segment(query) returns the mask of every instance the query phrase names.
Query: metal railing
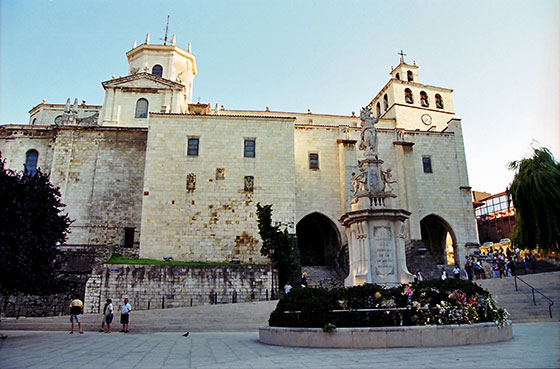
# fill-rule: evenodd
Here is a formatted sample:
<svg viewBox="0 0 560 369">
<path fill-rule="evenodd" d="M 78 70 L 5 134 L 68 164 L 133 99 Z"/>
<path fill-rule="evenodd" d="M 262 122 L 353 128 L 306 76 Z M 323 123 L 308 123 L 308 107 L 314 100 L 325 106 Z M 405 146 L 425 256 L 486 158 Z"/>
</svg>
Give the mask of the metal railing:
<svg viewBox="0 0 560 369">
<path fill-rule="evenodd" d="M 518 291 L 517 281 L 518 279 L 530 288 L 532 293 L 533 304 L 536 305 L 535 294 L 536 291 L 539 294 L 547 300 L 548 300 L 549 308 L 548 306 L 549 312 L 549 316 L 551 320 L 552 318 L 552 314 L 551 309 L 554 304 L 554 302 L 540 291 L 532 286 L 522 279 L 520 278 L 516 275 L 514 275 L 515 290 Z"/>
</svg>

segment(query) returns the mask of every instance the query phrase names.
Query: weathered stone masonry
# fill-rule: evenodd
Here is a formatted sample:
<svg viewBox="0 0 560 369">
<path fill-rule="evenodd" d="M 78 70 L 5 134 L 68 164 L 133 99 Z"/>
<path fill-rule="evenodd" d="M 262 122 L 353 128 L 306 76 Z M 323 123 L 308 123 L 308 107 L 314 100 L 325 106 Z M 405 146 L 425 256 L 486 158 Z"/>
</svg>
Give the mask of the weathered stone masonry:
<svg viewBox="0 0 560 369">
<path fill-rule="evenodd" d="M 271 292 L 273 274 L 269 265 L 231 265 L 223 266 L 209 265 L 193 266 L 171 265 L 128 265 L 106 264 L 100 275 L 93 275 L 86 286 L 85 307 L 88 313 L 98 313 L 103 302 L 108 298 L 118 302 L 128 297 L 134 309 L 140 310 L 190 306 L 215 303 L 223 303 L 257 301 L 262 301 L 269 297 Z"/>
</svg>

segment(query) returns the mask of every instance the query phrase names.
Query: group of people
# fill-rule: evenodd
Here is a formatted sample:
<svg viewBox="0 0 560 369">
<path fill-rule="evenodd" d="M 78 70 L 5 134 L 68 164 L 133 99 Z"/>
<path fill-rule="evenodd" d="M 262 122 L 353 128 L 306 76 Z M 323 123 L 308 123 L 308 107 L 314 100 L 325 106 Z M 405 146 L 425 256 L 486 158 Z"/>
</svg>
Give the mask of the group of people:
<svg viewBox="0 0 560 369">
<path fill-rule="evenodd" d="M 304 288 L 308 286 L 307 275 L 307 273 L 303 272 L 300 281 L 300 286 Z M 287 281 L 285 285 L 284 286 L 284 291 L 286 295 L 289 294 L 292 288 L 290 281 Z"/>
<path fill-rule="evenodd" d="M 84 307 L 83 303 L 78 296 L 75 296 L 70 305 L 70 314 L 71 330 L 70 334 L 74 333 L 75 322 L 77 324 L 80 335 L 84 333 L 81 323 Z M 113 315 L 114 308 L 112 303 L 112 299 L 107 299 L 102 311 L 103 317 L 100 332 L 111 333 L 111 325 L 113 321 L 114 313 Z M 123 327 L 121 332 L 128 333 L 129 331 L 129 322 L 132 309 L 128 299 L 126 297 L 122 306 L 121 307 L 121 315 L 120 322 Z"/>
</svg>

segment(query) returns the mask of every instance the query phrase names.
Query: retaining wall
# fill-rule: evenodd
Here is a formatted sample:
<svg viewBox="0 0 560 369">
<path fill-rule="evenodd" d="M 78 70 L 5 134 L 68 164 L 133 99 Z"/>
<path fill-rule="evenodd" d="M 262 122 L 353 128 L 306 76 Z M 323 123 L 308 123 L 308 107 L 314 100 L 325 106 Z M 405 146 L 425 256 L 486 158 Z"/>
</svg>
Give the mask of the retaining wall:
<svg viewBox="0 0 560 369">
<path fill-rule="evenodd" d="M 208 265 L 189 266 L 177 265 L 150 265 L 108 264 L 103 266 L 101 274 L 91 276 L 86 286 L 85 311 L 91 313 L 99 313 L 105 300 L 110 297 L 119 307 L 125 297 L 129 298 L 133 309 L 142 310 L 190 306 L 217 303 L 225 303 L 255 301 L 263 301 L 271 297 L 272 278 L 273 274 L 269 265 L 228 265 L 224 266 Z M 277 282 L 275 277 L 275 286 Z"/>
</svg>

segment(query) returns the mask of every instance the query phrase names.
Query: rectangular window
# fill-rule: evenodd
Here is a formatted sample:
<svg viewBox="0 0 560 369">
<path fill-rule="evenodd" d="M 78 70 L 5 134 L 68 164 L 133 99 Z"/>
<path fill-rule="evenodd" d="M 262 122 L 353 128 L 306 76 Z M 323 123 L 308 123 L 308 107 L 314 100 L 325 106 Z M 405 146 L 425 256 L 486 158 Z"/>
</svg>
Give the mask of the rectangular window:
<svg viewBox="0 0 560 369">
<path fill-rule="evenodd" d="M 135 229 L 133 228 L 127 228 L 129 227 L 125 228 L 124 247 L 127 248 L 133 248 Z"/>
<path fill-rule="evenodd" d="M 190 156 L 198 156 L 199 154 L 199 138 L 188 138 L 188 146 L 187 155 Z"/>
<path fill-rule="evenodd" d="M 256 156 L 255 153 L 256 143 L 255 139 L 245 139 L 244 142 L 244 157 L 248 157 L 253 158 Z"/>
<path fill-rule="evenodd" d="M 312 169 L 319 169 L 319 154 L 317 153 L 309 153 L 309 168 Z"/>
<path fill-rule="evenodd" d="M 429 157 L 423 157 L 422 159 L 423 169 L 424 173 L 432 173 L 432 169 L 431 158 Z"/>
</svg>

